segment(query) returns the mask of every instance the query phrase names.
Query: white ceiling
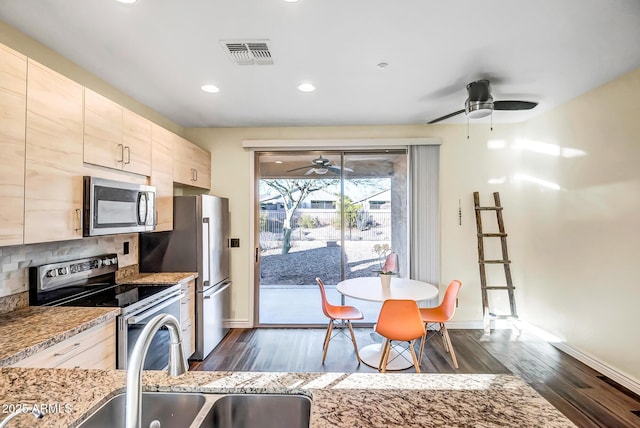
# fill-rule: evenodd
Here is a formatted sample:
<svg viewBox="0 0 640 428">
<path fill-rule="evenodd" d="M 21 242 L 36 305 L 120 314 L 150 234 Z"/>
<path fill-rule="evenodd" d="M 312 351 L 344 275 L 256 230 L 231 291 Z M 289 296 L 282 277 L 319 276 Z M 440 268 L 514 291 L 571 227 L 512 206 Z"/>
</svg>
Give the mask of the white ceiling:
<svg viewBox="0 0 640 428">
<path fill-rule="evenodd" d="M 640 1 L 636 0 L 400 0 L 302 0 L 292 3 L 281 0 L 139 0 L 130 6 L 111 0 L 0 0 L 0 18 L 184 127 L 242 127 L 265 126 L 421 124 L 464 107 L 467 83 L 480 78 L 490 78 L 494 100 L 514 99 L 540 102 L 539 106 L 528 112 L 494 112 L 493 122 L 525 120 L 592 89 L 640 65 Z M 237 66 L 226 55 L 219 40 L 269 39 L 274 65 Z M 314 93 L 300 93 L 295 86 L 309 80 L 318 88 Z M 213 83 L 221 89 L 217 94 L 206 94 L 199 89 L 203 83 Z M 464 114 L 443 123 L 464 122 Z M 375 67 L 380 61 L 390 64 L 385 70 Z"/>
</svg>

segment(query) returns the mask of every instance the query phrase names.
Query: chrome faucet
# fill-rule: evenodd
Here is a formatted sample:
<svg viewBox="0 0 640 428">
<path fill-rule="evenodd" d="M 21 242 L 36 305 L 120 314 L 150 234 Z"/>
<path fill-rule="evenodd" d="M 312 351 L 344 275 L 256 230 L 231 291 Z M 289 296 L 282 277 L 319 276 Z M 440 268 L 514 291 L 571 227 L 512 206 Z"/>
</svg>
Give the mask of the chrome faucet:
<svg viewBox="0 0 640 428">
<path fill-rule="evenodd" d="M 21 414 L 27 413 L 31 413 L 36 419 L 44 418 L 44 413 L 42 412 L 34 405 L 31 411 L 26 411 L 26 409 L 22 408 L 17 409 L 0 422 L 0 428 L 5 427 L 11 419 Z"/>
<path fill-rule="evenodd" d="M 188 369 L 187 361 L 184 355 L 180 325 L 177 319 L 169 314 L 161 314 L 151 320 L 142 331 L 135 345 L 128 363 L 126 386 L 125 428 L 140 428 L 142 411 L 142 372 L 147 352 L 154 336 L 161 327 L 167 326 L 170 336 L 170 349 L 168 365 L 168 372 L 170 376 L 179 376 L 185 373 Z"/>
</svg>

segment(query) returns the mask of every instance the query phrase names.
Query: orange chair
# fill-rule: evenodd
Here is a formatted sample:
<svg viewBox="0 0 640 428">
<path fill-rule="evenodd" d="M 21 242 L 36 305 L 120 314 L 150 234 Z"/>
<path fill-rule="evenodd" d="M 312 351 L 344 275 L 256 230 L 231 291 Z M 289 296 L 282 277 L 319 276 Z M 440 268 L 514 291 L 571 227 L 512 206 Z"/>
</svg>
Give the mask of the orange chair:
<svg viewBox="0 0 640 428">
<path fill-rule="evenodd" d="M 379 366 L 380 371 L 385 372 L 391 348 L 391 341 L 408 341 L 410 350 L 417 374 L 420 372 L 419 365 L 413 345 L 415 340 L 425 335 L 425 328 L 420 315 L 419 309 L 415 301 L 411 300 L 399 300 L 389 299 L 383 303 L 375 330 L 379 334 L 385 338 Z"/>
<path fill-rule="evenodd" d="M 322 301 L 322 308 L 324 315 L 330 319 L 324 341 L 323 348 L 324 351 L 322 361 L 324 365 L 330 340 L 332 339 L 331 335 L 334 327 L 335 320 L 346 321 L 350 332 L 351 338 L 359 365 L 361 362 L 356 341 L 351 322 L 353 320 L 360 320 L 364 318 L 363 314 L 358 308 L 351 306 L 338 306 L 330 304 L 327 299 L 324 284 L 320 278 L 315 278 L 318 284 L 320 289 Z"/>
<path fill-rule="evenodd" d="M 456 301 L 461 284 L 459 280 L 453 280 L 448 286 L 444 296 L 443 300 L 439 306 L 432 308 L 420 308 L 420 313 L 422 320 L 427 328 L 428 323 L 439 323 L 439 331 L 443 339 L 445 350 L 451 354 L 453 364 L 455 368 L 459 367 L 445 323 L 453 318 L 456 306 Z M 426 331 L 421 341 L 420 350 L 420 361 L 422 361 L 422 357 L 426 340 Z"/>
</svg>

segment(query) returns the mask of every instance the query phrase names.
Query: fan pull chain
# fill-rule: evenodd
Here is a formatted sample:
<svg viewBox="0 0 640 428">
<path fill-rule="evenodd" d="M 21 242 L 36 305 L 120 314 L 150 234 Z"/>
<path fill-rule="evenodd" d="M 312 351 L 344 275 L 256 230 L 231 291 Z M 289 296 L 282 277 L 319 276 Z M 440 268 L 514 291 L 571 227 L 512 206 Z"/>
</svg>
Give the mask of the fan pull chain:
<svg viewBox="0 0 640 428">
<path fill-rule="evenodd" d="M 469 118 L 467 115 L 467 140 L 469 140 Z"/>
<path fill-rule="evenodd" d="M 490 130 L 493 131 L 493 121 L 492 123 L 493 115 L 493 110 L 491 111 L 490 120 Z"/>
</svg>

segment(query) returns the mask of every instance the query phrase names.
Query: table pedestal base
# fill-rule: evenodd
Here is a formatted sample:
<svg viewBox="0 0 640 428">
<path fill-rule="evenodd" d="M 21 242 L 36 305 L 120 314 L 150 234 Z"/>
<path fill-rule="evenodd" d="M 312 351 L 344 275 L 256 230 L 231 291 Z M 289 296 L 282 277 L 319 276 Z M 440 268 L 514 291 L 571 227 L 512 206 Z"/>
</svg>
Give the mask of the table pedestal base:
<svg viewBox="0 0 640 428">
<path fill-rule="evenodd" d="M 386 369 L 388 371 L 395 371 L 404 370 L 414 366 L 413 362 L 410 358 L 410 351 L 406 350 L 406 353 L 400 354 L 405 349 L 398 345 L 392 345 Z M 371 344 L 359 349 L 359 353 L 361 361 L 370 367 L 378 369 L 379 367 L 382 348 L 382 344 Z M 409 360 L 404 356 L 409 354 Z"/>
</svg>

